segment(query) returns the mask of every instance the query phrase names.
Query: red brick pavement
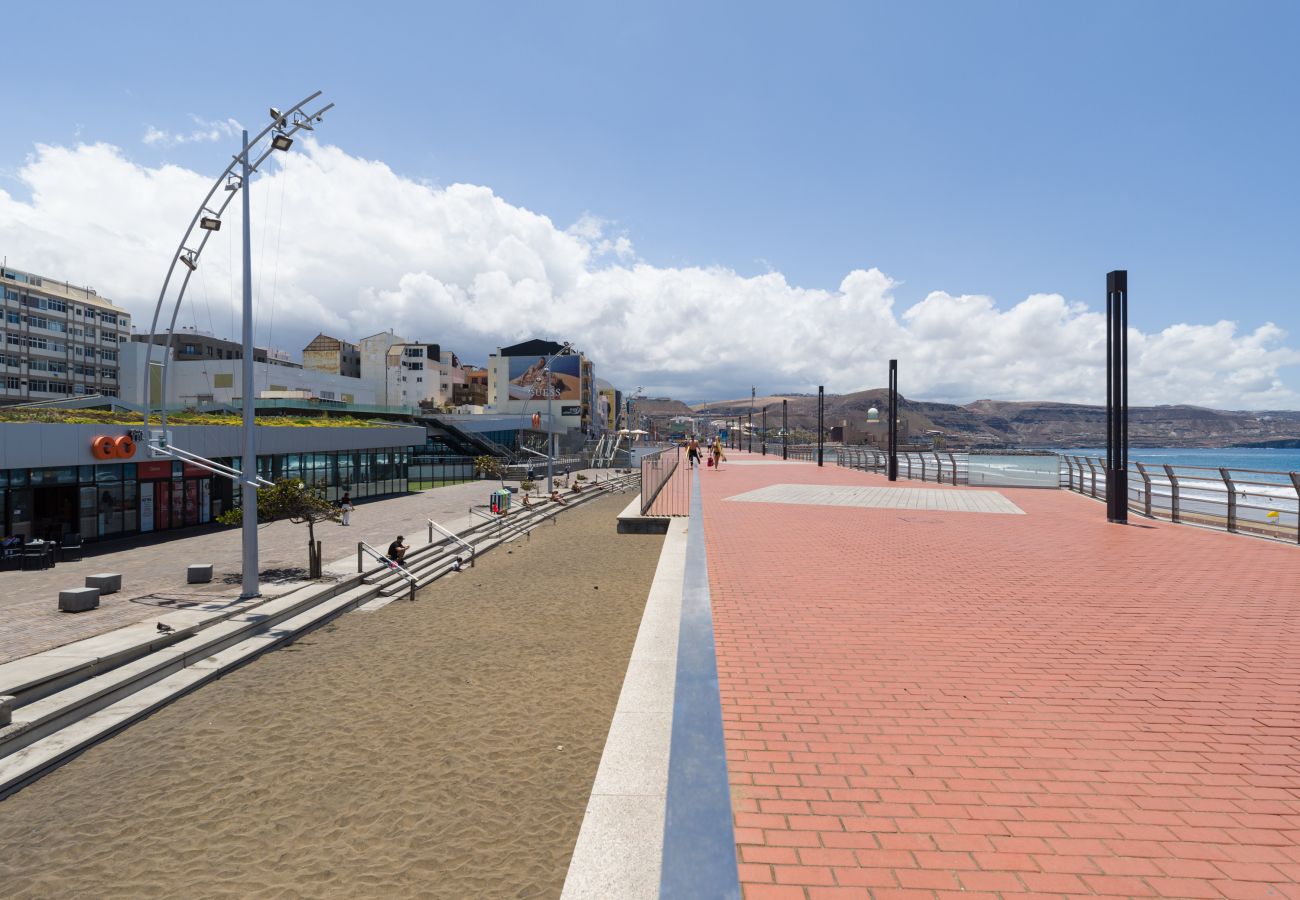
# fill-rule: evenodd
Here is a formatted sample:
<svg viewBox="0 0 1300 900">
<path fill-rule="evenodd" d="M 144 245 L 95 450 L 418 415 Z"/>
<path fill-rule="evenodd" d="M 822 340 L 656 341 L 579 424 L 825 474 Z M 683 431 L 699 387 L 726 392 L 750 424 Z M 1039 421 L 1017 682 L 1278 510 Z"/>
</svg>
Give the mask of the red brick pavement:
<svg viewBox="0 0 1300 900">
<path fill-rule="evenodd" d="M 880 476 L 791 462 L 784 465 L 734 465 L 701 474 L 715 631 L 741 875 L 746 898 L 973 898 L 1045 896 L 1300 897 L 1300 548 L 1138 519 L 1136 528 L 1106 525 L 1103 505 L 1065 492 L 1003 489 L 1028 515 L 902 511 L 730 502 L 724 498 L 773 483 L 885 484 Z"/>
</svg>

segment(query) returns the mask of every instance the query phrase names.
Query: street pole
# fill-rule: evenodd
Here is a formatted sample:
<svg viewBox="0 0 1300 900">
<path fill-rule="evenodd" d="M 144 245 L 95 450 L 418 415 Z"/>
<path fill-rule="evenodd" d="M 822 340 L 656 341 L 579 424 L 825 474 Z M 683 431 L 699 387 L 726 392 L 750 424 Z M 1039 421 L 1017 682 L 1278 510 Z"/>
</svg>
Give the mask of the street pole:
<svg viewBox="0 0 1300 900">
<path fill-rule="evenodd" d="M 788 459 L 788 399 L 783 398 L 782 405 L 782 460 Z"/>
<path fill-rule="evenodd" d="M 762 456 L 766 456 L 768 435 L 767 430 L 767 405 L 762 410 L 762 429 L 763 433 L 761 441 Z"/>
<path fill-rule="evenodd" d="M 751 404 L 748 415 L 749 432 L 747 446 L 747 452 L 752 453 L 753 423 L 753 418 L 754 404 L 756 396 L 756 386 L 751 386 Z"/>
<path fill-rule="evenodd" d="M 822 467 L 824 463 L 824 386 L 819 385 L 818 390 L 818 398 L 817 415 L 818 423 L 817 446 L 817 466 Z"/>
<path fill-rule="evenodd" d="M 1107 274 L 1107 432 L 1106 493 L 1108 522 L 1127 525 L 1128 516 L 1127 487 L 1128 443 L 1128 409 L 1127 270 L 1116 270 Z"/>
<path fill-rule="evenodd" d="M 553 472 L 554 450 L 552 386 L 550 364 L 553 354 L 545 366 L 547 386 L 548 446 L 547 485 L 548 496 L 553 492 Z"/>
<path fill-rule="evenodd" d="M 897 429 L 899 417 L 898 408 L 897 369 L 897 360 L 892 358 L 889 362 L 889 375 L 888 396 L 889 406 L 888 413 L 889 417 L 888 428 L 888 459 L 887 476 L 889 481 L 896 482 L 898 469 L 897 456 Z"/>
<path fill-rule="evenodd" d="M 242 509 L 242 572 L 241 599 L 260 597 L 257 507 L 257 463 L 255 433 L 254 360 L 253 342 L 250 201 L 251 177 L 248 143 L 248 132 L 244 129 L 242 136 L 244 149 L 241 172 L 242 204 L 242 244 L 243 258 L 242 281 L 242 345 L 243 445 L 241 501 Z"/>
</svg>

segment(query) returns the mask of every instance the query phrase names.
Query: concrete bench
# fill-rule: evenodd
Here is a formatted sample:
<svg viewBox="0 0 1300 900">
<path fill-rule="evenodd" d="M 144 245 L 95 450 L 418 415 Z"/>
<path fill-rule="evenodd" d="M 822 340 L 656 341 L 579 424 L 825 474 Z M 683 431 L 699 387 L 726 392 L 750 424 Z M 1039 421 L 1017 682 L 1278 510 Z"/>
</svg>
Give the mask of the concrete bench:
<svg viewBox="0 0 1300 900">
<path fill-rule="evenodd" d="M 118 592 L 121 588 L 121 573 L 98 573 L 85 576 L 85 587 L 98 589 L 101 596 Z"/>
<path fill-rule="evenodd" d="M 213 575 L 213 564 L 194 564 L 187 567 L 187 583 L 192 584 L 211 583 Z"/>
<path fill-rule="evenodd" d="M 99 604 L 100 592 L 98 588 L 90 587 L 63 589 L 59 593 L 59 611 L 74 612 L 87 611 L 97 608 Z"/>
</svg>

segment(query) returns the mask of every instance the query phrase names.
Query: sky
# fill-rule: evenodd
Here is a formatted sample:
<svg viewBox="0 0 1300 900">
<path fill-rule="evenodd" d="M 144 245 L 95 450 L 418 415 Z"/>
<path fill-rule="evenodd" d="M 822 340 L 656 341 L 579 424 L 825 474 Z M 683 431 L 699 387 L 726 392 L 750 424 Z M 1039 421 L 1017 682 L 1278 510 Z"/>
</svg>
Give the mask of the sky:
<svg viewBox="0 0 1300 900">
<path fill-rule="evenodd" d="M 1105 272 L 1129 270 L 1133 401 L 1249 409 L 1300 408 L 1300 3 L 499 3 L 342 4 L 228 4 L 194 19 L 170 3 L 52 3 L 9 9 L 6 30 L 35 37 L 50 53 L 7 68 L 0 80 L 0 253 L 11 266 L 95 287 L 147 322 L 178 241 L 209 185 L 238 149 L 239 125 L 261 130 L 270 105 L 287 106 L 317 89 L 336 105 L 312 137 L 275 156 L 253 183 L 253 251 L 258 339 L 297 352 L 319 329 L 351 340 L 389 328 L 481 363 L 495 347 L 535 336 L 574 341 L 618 387 L 689 399 L 880 387 L 895 356 L 904 395 L 956 403 L 980 398 L 1103 401 Z M 238 218 L 233 209 L 203 258 L 178 322 L 234 336 Z"/>
</svg>

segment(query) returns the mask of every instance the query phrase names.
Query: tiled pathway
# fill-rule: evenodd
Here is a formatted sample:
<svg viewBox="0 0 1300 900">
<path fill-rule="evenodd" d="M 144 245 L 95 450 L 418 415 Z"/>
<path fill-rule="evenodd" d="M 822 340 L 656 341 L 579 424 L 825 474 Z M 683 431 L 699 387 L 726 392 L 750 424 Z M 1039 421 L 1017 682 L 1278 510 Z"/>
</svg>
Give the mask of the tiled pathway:
<svg viewBox="0 0 1300 900">
<path fill-rule="evenodd" d="M 1025 515 L 726 501 L 775 484 L 886 486 L 880 476 L 793 462 L 701 472 L 714 621 L 741 876 L 747 898 L 974 898 L 1039 896 L 1300 897 L 1300 548 L 1139 519 L 1128 528 L 1104 524 L 1104 505 L 1062 492 L 1001 489 Z"/>
</svg>

